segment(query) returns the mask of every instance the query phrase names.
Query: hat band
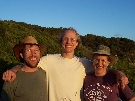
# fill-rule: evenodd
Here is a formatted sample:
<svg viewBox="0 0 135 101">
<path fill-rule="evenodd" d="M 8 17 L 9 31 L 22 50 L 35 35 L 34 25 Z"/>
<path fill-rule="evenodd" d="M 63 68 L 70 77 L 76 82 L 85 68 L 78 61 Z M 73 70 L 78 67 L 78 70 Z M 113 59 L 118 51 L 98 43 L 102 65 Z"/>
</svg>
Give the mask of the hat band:
<svg viewBox="0 0 135 101">
<path fill-rule="evenodd" d="M 110 53 L 107 53 L 109 52 L 102 50 L 100 50 L 96 52 L 92 52 L 94 53 L 101 54 L 110 55 Z"/>
</svg>

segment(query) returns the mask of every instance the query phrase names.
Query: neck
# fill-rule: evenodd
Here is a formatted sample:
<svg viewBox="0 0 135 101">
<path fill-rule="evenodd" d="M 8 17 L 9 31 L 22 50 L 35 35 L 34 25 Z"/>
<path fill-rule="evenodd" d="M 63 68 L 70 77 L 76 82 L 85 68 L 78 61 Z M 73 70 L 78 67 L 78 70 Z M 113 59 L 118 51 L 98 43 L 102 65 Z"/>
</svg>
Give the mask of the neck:
<svg viewBox="0 0 135 101">
<path fill-rule="evenodd" d="M 96 77 L 97 76 L 103 76 L 108 72 L 106 71 L 105 71 L 101 73 L 95 72 Z"/>
<path fill-rule="evenodd" d="M 66 53 L 62 52 L 61 55 L 62 57 L 71 59 L 74 58 L 74 53 Z"/>
<path fill-rule="evenodd" d="M 37 71 L 38 67 L 32 68 L 29 67 L 25 65 L 23 65 L 21 69 L 22 71 L 27 72 L 33 72 Z"/>
</svg>

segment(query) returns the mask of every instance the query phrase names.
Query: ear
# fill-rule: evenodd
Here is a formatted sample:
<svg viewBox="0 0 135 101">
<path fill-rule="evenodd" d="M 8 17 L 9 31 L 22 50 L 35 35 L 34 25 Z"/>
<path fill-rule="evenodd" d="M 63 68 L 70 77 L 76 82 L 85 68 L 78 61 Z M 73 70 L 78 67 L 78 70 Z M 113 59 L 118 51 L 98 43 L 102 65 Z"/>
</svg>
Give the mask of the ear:
<svg viewBox="0 0 135 101">
<path fill-rule="evenodd" d="M 20 57 L 23 58 L 23 54 L 21 53 L 20 52 Z"/>
<path fill-rule="evenodd" d="M 109 60 L 108 62 L 108 66 L 109 66 L 111 62 Z"/>
<path fill-rule="evenodd" d="M 76 42 L 76 46 L 78 46 L 78 44 L 80 43 Z"/>
</svg>

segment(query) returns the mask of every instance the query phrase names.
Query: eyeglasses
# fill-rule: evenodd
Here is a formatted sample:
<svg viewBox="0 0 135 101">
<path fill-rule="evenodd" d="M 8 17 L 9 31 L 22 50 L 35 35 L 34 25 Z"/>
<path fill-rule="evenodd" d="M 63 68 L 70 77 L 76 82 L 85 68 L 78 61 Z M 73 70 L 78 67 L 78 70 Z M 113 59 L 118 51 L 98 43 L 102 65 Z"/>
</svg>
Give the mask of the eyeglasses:
<svg viewBox="0 0 135 101">
<path fill-rule="evenodd" d="M 71 40 L 69 41 L 74 42 L 78 41 L 74 38 L 69 38 L 65 37 L 64 39 L 63 37 L 63 41 L 66 41 Z"/>
<path fill-rule="evenodd" d="M 104 60 L 100 59 L 94 59 L 93 62 L 95 63 L 99 63 L 100 62 L 104 64 L 105 64 L 110 61 L 107 61 L 103 59 Z"/>
<path fill-rule="evenodd" d="M 40 50 L 39 49 L 33 50 L 29 49 L 24 51 L 28 54 L 35 53 L 36 54 L 40 52 Z"/>
</svg>

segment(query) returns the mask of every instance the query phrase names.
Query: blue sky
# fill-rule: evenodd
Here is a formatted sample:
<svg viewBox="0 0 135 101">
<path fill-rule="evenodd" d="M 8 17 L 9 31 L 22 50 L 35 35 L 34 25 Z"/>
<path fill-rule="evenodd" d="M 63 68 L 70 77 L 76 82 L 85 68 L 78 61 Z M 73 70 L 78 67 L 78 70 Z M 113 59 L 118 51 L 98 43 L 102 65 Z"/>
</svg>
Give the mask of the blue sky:
<svg viewBox="0 0 135 101">
<path fill-rule="evenodd" d="M 99 36 L 103 36 L 108 38 L 113 37 L 121 37 L 130 39 L 135 41 L 135 0 L 1 0 L 0 3 L 0 20 L 13 20 L 17 22 L 24 22 L 30 24 L 38 25 L 44 27 L 52 27 L 56 28 L 63 27 L 72 27 L 76 29 L 81 35 L 92 34 Z"/>
</svg>

